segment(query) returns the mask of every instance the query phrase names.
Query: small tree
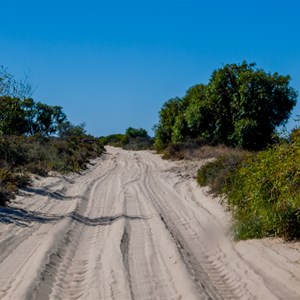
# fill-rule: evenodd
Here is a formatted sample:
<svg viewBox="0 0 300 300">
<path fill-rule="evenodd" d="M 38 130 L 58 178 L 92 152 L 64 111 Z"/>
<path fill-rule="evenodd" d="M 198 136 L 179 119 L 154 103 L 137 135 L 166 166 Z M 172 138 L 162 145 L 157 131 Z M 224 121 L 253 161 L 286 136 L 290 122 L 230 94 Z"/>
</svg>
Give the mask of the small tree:
<svg viewBox="0 0 300 300">
<path fill-rule="evenodd" d="M 137 129 L 135 128 L 130 127 L 128 128 L 127 129 L 125 133 L 126 137 L 131 138 L 142 137 L 147 138 L 148 136 L 148 134 L 146 130 L 142 128 Z"/>
<path fill-rule="evenodd" d="M 159 113 L 159 123 L 158 125 L 154 127 L 155 133 L 155 146 L 158 150 L 165 147 L 171 142 L 173 133 L 174 126 L 176 122 L 176 118 L 183 112 L 182 105 L 182 99 L 178 97 L 171 99 L 164 103 L 162 108 Z"/>
<path fill-rule="evenodd" d="M 20 135 L 25 134 L 28 130 L 28 123 L 26 119 L 26 113 L 22 107 L 22 101 L 18 98 L 14 98 L 7 96 L 2 96 L 0 99 L 0 134 L 5 135 Z"/>
<path fill-rule="evenodd" d="M 32 125 L 32 130 L 34 134 L 37 133 L 47 136 L 58 133 L 59 131 L 60 126 L 65 122 L 66 122 L 66 116 L 62 110 L 62 107 L 58 106 L 50 106 L 46 104 L 40 103 L 42 102 L 37 102 L 35 106 L 35 112 L 34 121 L 35 121 Z"/>
<path fill-rule="evenodd" d="M 277 127 L 285 124 L 289 117 L 292 109 L 296 103 L 297 94 L 293 88 L 289 86 L 290 77 L 277 74 L 279 73 L 270 74 L 261 69 L 256 68 L 255 64 L 248 64 L 244 62 L 240 64 L 228 64 L 212 73 L 208 85 L 196 85 L 190 88 L 183 99 L 175 98 L 168 101 L 164 104 L 159 114 L 159 122 L 155 129 L 155 145 L 157 149 L 165 148 L 170 142 L 176 143 L 186 141 L 192 138 L 198 138 L 209 145 L 221 144 L 255 150 L 261 149 L 273 142 L 273 137 Z"/>
<path fill-rule="evenodd" d="M 214 130 L 215 124 L 212 122 L 214 113 L 210 104 L 208 100 L 207 91 L 207 86 L 203 84 L 197 84 L 189 89 L 186 94 L 185 98 L 189 98 L 189 105 L 185 111 L 184 115 L 189 131 L 189 138 L 199 138 L 204 141 L 211 141 L 212 139 L 211 134 Z"/>
<path fill-rule="evenodd" d="M 272 74 L 268 73 L 261 69 L 256 68 L 255 64 L 248 64 L 244 61 L 241 65 L 234 64 L 226 65 L 222 68 L 213 72 L 212 76 L 208 85 L 208 99 L 210 108 L 213 110 L 213 120 L 215 127 L 212 134 L 217 143 L 222 143 L 233 146 L 237 146 L 249 149 L 259 150 L 265 147 L 272 142 L 272 136 L 275 132 L 277 126 L 282 125 L 287 121 L 293 107 L 295 106 L 297 95 L 294 89 L 289 86 L 290 76 L 282 76 L 277 73 Z"/>
</svg>

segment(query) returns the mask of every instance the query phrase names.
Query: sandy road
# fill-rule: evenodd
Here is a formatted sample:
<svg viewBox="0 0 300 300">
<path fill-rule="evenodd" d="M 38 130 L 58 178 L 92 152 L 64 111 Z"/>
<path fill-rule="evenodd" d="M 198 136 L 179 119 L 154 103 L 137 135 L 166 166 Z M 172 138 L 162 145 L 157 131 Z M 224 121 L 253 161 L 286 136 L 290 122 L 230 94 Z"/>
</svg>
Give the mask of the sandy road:
<svg viewBox="0 0 300 300">
<path fill-rule="evenodd" d="M 51 177 L 35 185 L 11 207 L 0 210 L 0 299 L 189 299 L 300 299 L 300 243 L 285 245 L 279 240 L 252 241 L 235 243 L 228 237 L 227 230 L 229 224 L 228 217 L 216 199 L 209 198 L 181 168 L 178 163 L 164 161 L 149 152 L 130 152 L 108 147 L 108 153 L 84 174 L 67 177 Z"/>
</svg>

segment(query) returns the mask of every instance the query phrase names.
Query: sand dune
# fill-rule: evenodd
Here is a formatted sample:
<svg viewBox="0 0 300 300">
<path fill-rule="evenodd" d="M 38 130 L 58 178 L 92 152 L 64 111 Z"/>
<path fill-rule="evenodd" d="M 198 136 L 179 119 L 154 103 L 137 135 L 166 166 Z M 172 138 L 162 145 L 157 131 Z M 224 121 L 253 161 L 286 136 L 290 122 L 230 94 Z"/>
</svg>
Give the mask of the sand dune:
<svg viewBox="0 0 300 300">
<path fill-rule="evenodd" d="M 50 177 L 38 181 L 9 207 L 0 209 L 0 299 L 173 299 L 300 299 L 300 243 L 285 244 L 279 239 L 255 240 L 235 243 L 228 233 L 230 218 L 218 201 L 209 197 L 204 190 L 197 186 L 186 164 L 164 161 L 158 156 L 146 151 L 139 152 L 127 151 L 108 147 L 108 153 L 94 163 L 87 171 L 80 175 Z"/>
</svg>

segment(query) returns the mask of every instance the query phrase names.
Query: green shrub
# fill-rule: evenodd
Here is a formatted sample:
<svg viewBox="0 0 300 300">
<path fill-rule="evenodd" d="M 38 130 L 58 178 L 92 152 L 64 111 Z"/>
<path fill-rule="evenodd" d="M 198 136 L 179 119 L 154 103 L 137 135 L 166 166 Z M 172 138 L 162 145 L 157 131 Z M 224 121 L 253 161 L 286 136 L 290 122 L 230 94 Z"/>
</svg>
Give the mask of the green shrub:
<svg viewBox="0 0 300 300">
<path fill-rule="evenodd" d="M 286 239 L 300 238 L 300 140 L 295 133 L 291 143 L 280 144 L 261 152 L 254 156 L 245 164 L 239 167 L 237 171 L 231 174 L 229 180 L 226 181 L 225 193 L 228 198 L 228 203 L 234 214 L 235 219 L 234 230 L 237 239 L 256 238 L 267 236 L 280 236 Z"/>
<path fill-rule="evenodd" d="M 111 135 L 110 135 L 103 137 L 100 138 L 100 142 L 104 145 L 108 145 L 116 147 L 122 147 L 123 144 L 125 139 L 125 135 L 123 134 L 113 134 Z"/>
<path fill-rule="evenodd" d="M 126 130 L 125 134 L 114 134 L 103 137 L 100 138 L 100 142 L 104 145 L 108 145 L 116 147 L 120 147 L 127 150 L 142 150 L 153 149 L 154 140 L 150 137 L 145 129 L 141 128 L 138 129 L 130 127 Z"/>
<path fill-rule="evenodd" d="M 32 90 L 30 85 L 25 81 L 16 81 L 12 75 L 7 72 L 5 68 L 0 68 L 0 205 L 4 205 L 16 193 L 18 188 L 22 188 L 29 184 L 30 178 L 24 171 L 46 176 L 50 170 L 56 170 L 62 172 L 77 172 L 86 167 L 89 160 L 101 155 L 105 150 L 100 140 L 87 134 L 84 128 L 86 124 L 75 125 L 68 121 L 66 116 L 60 106 L 51 106 L 39 102 L 35 102 L 32 98 L 28 98 Z M 133 131 L 132 134 L 143 134 L 143 131 Z"/>
<path fill-rule="evenodd" d="M 78 172 L 86 167 L 90 159 L 93 159 L 100 156 L 105 150 L 99 139 L 85 134 L 81 136 L 75 135 L 62 138 L 52 137 L 43 137 L 39 135 L 33 136 L 0 136 L 0 205 L 4 205 L 17 192 L 18 188 L 22 188 L 29 184 L 30 180 L 24 171 L 40 175 L 45 176 L 52 170 L 64 173 L 71 172 Z"/>
</svg>

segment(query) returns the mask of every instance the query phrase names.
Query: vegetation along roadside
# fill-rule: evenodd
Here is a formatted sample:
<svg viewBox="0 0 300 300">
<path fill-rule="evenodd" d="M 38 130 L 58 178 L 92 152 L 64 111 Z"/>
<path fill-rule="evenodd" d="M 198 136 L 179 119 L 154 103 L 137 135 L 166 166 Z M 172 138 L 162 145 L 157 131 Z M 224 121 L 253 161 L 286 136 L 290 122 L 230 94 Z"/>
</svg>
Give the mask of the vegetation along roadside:
<svg viewBox="0 0 300 300">
<path fill-rule="evenodd" d="M 18 188 L 23 188 L 30 184 L 30 173 L 46 176 L 48 172 L 53 170 L 64 173 L 69 172 L 76 172 L 85 169 L 89 160 L 98 157 L 104 152 L 104 148 L 99 139 L 86 133 L 83 125 L 74 125 L 70 123 L 60 106 L 50 106 L 41 102 L 37 102 L 30 98 L 31 92 L 31 85 L 24 81 L 17 81 L 7 70 L 2 68 L 0 71 L 0 205 L 5 205 L 18 192 Z"/>
<path fill-rule="evenodd" d="M 207 85 L 198 84 L 188 89 L 186 95 L 182 98 L 173 98 L 165 102 L 159 113 L 159 122 L 155 127 L 155 148 L 167 158 L 175 159 L 204 158 L 213 158 L 198 171 L 197 180 L 201 186 L 209 185 L 211 193 L 222 196 L 234 216 L 233 231 L 236 239 L 260 238 L 270 236 L 279 236 L 288 240 L 300 238 L 300 133 L 296 127 L 288 137 L 282 138 L 277 132 L 278 127 L 284 125 L 289 118 L 292 108 L 296 105 L 297 93 L 289 84 L 291 77 L 268 73 L 252 64 L 245 62 L 240 64 L 228 64 L 213 72 Z"/>
<path fill-rule="evenodd" d="M 126 150 L 149 150 L 153 149 L 153 145 L 154 141 L 152 137 L 150 137 L 145 129 L 141 128 L 138 129 L 130 127 L 126 129 L 125 134 L 114 134 L 103 137 L 100 138 L 100 140 L 103 144 L 104 145 L 108 145 L 116 147 L 120 147 Z"/>
</svg>

